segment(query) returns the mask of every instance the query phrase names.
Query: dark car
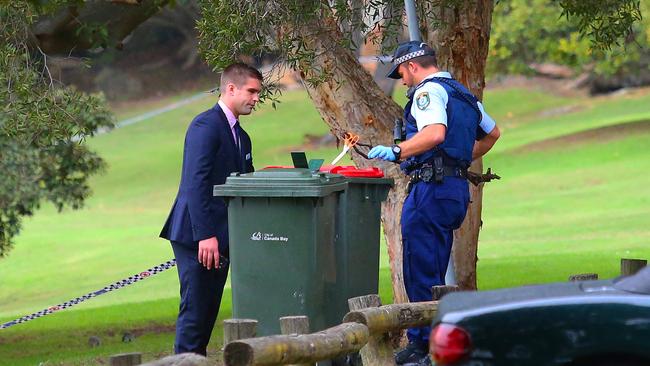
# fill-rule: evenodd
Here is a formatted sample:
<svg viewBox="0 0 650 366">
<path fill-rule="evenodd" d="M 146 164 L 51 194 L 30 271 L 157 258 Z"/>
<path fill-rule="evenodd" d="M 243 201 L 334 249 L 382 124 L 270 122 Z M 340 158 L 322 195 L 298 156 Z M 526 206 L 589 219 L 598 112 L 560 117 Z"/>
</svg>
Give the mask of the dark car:
<svg viewBox="0 0 650 366">
<path fill-rule="evenodd" d="M 631 366 L 650 365 L 650 267 L 646 267 L 635 275 L 611 280 L 560 283 L 481 292 L 462 292 L 450 293 L 441 300 L 431 335 L 431 352 L 436 365 L 490 366 L 497 365 L 530 365 Z"/>
</svg>

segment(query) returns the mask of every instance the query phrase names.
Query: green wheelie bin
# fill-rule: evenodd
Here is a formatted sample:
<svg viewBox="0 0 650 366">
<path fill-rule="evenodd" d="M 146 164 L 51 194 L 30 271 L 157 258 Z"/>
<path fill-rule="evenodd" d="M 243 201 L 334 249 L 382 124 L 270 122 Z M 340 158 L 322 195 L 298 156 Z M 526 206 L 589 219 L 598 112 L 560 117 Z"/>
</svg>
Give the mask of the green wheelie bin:
<svg viewBox="0 0 650 366">
<path fill-rule="evenodd" d="M 349 311 L 348 299 L 359 296 L 379 293 L 379 285 L 381 226 L 381 203 L 386 200 L 388 192 L 394 183 L 392 179 L 384 178 L 383 172 L 378 168 L 359 169 L 353 166 L 323 167 L 325 171 L 345 176 L 348 183 L 346 190 L 339 197 L 337 218 L 336 265 L 337 280 L 334 286 L 328 287 L 328 296 L 331 306 L 329 315 L 333 325 L 341 322 L 343 315 Z M 339 359 L 333 361 L 331 365 L 345 365 L 356 364 L 354 361 Z"/>
<path fill-rule="evenodd" d="M 327 303 L 325 288 L 327 283 L 332 283 L 336 280 L 335 254 L 336 220 L 338 197 L 345 189 L 347 185 L 344 177 L 320 172 L 313 173 L 307 169 L 266 169 L 251 173 L 228 177 L 225 185 L 214 186 L 214 196 L 224 196 L 228 203 L 228 214 L 233 312 L 233 318 L 248 318 L 258 320 L 257 334 L 261 336 L 280 333 L 278 317 L 296 315 L 305 315 L 309 317 L 311 331 L 321 330 L 327 327 L 326 317 Z"/>
<path fill-rule="evenodd" d="M 236 174 L 228 178 L 224 185 L 214 187 L 214 195 L 225 197 L 228 203 L 233 318 L 249 318 L 258 320 L 258 336 L 280 334 L 278 318 L 282 316 L 305 315 L 309 317 L 311 333 L 339 324 L 348 310 L 347 298 L 378 293 L 381 201 L 385 200 L 392 183 L 392 179 L 385 179 L 379 169 L 357 169 L 353 167 L 329 167 L 329 171 L 346 175 L 316 172 L 305 169 L 266 169 L 243 175 Z"/>
<path fill-rule="evenodd" d="M 337 166 L 332 168 L 324 168 L 329 172 L 345 176 L 348 184 L 344 192 L 338 196 L 337 219 L 337 231 L 335 248 L 336 254 L 336 280 L 334 284 L 327 284 L 327 295 L 331 308 L 327 314 L 329 324 L 339 324 L 345 314 L 349 311 L 348 302 L 349 298 L 371 294 L 378 294 L 381 229 L 381 203 L 386 200 L 389 191 L 393 184 L 393 179 L 385 178 L 383 172 L 378 168 L 359 169 L 353 166 Z"/>
</svg>

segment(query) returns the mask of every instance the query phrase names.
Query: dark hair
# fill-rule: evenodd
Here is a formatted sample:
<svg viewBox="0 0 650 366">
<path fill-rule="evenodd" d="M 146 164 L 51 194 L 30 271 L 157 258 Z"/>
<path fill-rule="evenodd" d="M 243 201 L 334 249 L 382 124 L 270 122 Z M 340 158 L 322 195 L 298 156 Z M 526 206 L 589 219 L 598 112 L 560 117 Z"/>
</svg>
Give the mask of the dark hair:
<svg viewBox="0 0 650 366">
<path fill-rule="evenodd" d="M 437 62 L 436 56 L 434 55 L 427 55 L 423 56 L 419 56 L 408 61 L 410 62 L 414 62 L 421 66 L 421 67 L 426 68 L 434 66 L 434 67 L 438 67 Z"/>
<path fill-rule="evenodd" d="M 248 78 L 254 78 L 262 81 L 263 77 L 261 73 L 255 68 L 244 63 L 239 62 L 231 64 L 224 69 L 221 75 L 220 86 L 221 89 L 224 89 L 227 83 L 232 83 L 239 87 L 246 83 Z"/>
</svg>

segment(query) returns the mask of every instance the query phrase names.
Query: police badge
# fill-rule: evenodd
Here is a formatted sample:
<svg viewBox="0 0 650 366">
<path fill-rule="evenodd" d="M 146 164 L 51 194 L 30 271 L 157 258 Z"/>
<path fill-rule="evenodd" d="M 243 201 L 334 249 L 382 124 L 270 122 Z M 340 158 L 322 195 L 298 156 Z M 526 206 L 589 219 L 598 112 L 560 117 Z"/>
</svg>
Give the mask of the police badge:
<svg viewBox="0 0 650 366">
<path fill-rule="evenodd" d="M 428 92 L 421 92 L 416 98 L 416 104 L 418 108 L 418 109 L 422 110 L 426 109 L 430 102 Z"/>
</svg>

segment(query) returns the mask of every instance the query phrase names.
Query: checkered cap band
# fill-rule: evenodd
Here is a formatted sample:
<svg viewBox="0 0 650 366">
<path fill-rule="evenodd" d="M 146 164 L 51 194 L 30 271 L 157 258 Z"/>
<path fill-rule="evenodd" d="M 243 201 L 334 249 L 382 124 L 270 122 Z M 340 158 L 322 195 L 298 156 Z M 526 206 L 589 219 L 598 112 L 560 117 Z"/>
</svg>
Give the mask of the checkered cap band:
<svg viewBox="0 0 650 366">
<path fill-rule="evenodd" d="M 402 56 L 393 60 L 393 64 L 398 65 L 411 59 L 421 56 L 425 55 L 427 52 L 424 50 L 417 50 L 419 51 L 412 52 Z"/>
</svg>

